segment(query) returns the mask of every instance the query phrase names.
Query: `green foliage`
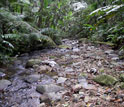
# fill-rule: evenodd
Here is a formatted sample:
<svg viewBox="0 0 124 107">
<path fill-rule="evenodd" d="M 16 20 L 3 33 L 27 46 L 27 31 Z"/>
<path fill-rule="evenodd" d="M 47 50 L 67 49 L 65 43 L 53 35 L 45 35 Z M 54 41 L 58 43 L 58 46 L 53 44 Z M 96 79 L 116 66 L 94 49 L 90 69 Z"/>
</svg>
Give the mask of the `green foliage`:
<svg viewBox="0 0 124 107">
<path fill-rule="evenodd" d="M 48 36 L 58 45 L 62 44 L 61 43 L 61 36 L 59 32 L 60 31 L 55 30 L 51 28 L 45 28 L 41 30 L 41 33 Z"/>
</svg>

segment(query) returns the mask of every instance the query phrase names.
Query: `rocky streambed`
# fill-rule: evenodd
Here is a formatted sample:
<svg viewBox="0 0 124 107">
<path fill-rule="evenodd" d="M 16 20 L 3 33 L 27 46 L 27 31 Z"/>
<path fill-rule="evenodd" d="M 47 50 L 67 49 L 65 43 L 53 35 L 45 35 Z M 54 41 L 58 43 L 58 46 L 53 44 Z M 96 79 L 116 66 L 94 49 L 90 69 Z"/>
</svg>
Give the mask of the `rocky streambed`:
<svg viewBox="0 0 124 107">
<path fill-rule="evenodd" d="M 120 60 L 118 54 L 113 50 L 109 47 L 104 45 L 93 44 L 84 40 L 81 41 L 64 39 L 63 44 L 59 46 L 55 49 L 45 49 L 41 51 L 36 51 L 29 54 L 23 54 L 16 58 L 10 66 L 6 68 L 0 68 L 0 107 L 123 107 L 124 103 L 124 62 Z"/>
</svg>

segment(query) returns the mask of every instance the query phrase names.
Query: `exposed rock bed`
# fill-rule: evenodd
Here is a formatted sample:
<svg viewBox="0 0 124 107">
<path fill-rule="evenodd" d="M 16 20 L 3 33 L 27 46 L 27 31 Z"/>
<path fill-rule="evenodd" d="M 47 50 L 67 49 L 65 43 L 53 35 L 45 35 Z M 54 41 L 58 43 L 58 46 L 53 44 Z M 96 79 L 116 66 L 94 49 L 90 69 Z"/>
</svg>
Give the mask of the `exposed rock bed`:
<svg viewBox="0 0 124 107">
<path fill-rule="evenodd" d="M 119 60 L 119 57 L 116 52 L 109 47 L 104 45 L 95 45 L 89 42 L 80 41 L 80 43 L 76 40 L 72 40 L 64 39 L 63 44 L 59 46 L 55 49 L 47 49 L 40 51 L 36 51 L 29 54 L 27 53 L 22 55 L 15 60 L 12 65 L 7 68 L 3 68 L 2 71 L 0 69 L 0 78 L 1 76 L 0 85 L 0 107 L 123 107 L 124 103 L 124 63 L 123 61 Z"/>
</svg>

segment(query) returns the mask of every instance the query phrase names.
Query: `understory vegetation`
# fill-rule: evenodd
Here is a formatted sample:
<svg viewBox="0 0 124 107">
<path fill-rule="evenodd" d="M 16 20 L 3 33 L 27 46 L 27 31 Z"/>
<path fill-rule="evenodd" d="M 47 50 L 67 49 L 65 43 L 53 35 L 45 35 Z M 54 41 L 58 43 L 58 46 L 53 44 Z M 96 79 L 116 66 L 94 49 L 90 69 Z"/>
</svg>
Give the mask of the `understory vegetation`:
<svg viewBox="0 0 124 107">
<path fill-rule="evenodd" d="M 77 0 L 1 0 L 0 3 L 0 62 L 1 64 L 6 63 L 9 59 L 10 56 L 12 56 L 23 53 L 45 48 L 53 48 L 61 44 L 61 39 L 66 37 L 79 38 L 77 39 L 83 38 L 87 38 L 93 41 L 106 42 L 114 45 L 114 48 L 121 50 L 121 51 L 124 50 L 124 0 L 83 0 L 85 1 Z M 86 5 L 84 7 L 79 9 L 75 9 L 74 4 L 78 2 L 83 3 Z"/>
</svg>

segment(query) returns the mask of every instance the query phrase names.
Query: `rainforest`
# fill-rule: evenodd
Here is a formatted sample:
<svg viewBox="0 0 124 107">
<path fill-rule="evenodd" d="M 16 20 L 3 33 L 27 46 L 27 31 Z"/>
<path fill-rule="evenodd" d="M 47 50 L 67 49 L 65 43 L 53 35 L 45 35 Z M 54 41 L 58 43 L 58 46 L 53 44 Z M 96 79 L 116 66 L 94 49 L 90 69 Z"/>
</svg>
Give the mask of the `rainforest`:
<svg viewBox="0 0 124 107">
<path fill-rule="evenodd" d="M 0 0 L 0 107 L 123 107 L 124 105 L 124 0 Z"/>
</svg>

